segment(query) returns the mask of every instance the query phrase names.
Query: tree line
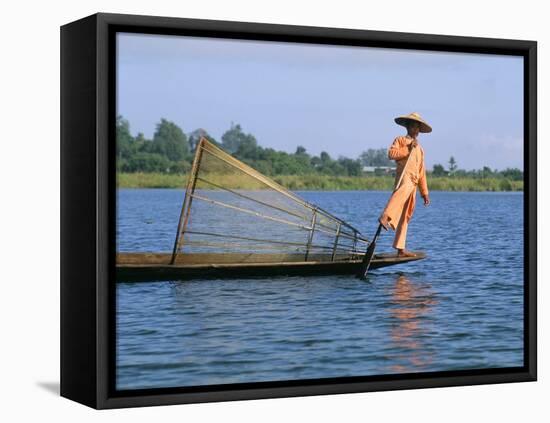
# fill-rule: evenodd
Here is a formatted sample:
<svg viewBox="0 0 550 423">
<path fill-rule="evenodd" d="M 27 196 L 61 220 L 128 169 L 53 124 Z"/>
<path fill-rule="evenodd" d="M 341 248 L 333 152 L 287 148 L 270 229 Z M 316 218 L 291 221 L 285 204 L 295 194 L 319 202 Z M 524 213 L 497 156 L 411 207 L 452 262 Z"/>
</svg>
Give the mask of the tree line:
<svg viewBox="0 0 550 423">
<path fill-rule="evenodd" d="M 318 155 L 310 155 L 303 146 L 298 145 L 294 154 L 260 146 L 253 135 L 245 133 L 239 124 L 232 124 L 224 133 L 219 141 L 210 136 L 202 127 L 187 134 L 176 124 L 163 118 L 157 123 L 152 139 L 146 139 L 142 133 L 132 136 L 128 120 L 119 115 L 116 120 L 116 136 L 117 170 L 121 172 L 130 173 L 142 172 L 147 173 L 185 173 L 190 169 L 197 143 L 202 136 L 260 172 L 269 176 L 280 175 L 298 175 L 315 174 L 339 176 L 360 176 L 364 166 L 382 167 L 396 165 L 387 155 L 387 149 L 369 149 L 361 153 L 359 157 L 354 159 L 342 156 L 333 159 L 325 150 Z M 523 172 L 518 169 L 493 170 L 488 167 L 478 170 L 459 170 L 455 159 L 451 156 L 447 169 L 442 164 L 435 164 L 430 172 L 432 176 L 467 177 L 483 178 L 494 177 L 503 177 L 514 180 L 523 180 Z"/>
</svg>

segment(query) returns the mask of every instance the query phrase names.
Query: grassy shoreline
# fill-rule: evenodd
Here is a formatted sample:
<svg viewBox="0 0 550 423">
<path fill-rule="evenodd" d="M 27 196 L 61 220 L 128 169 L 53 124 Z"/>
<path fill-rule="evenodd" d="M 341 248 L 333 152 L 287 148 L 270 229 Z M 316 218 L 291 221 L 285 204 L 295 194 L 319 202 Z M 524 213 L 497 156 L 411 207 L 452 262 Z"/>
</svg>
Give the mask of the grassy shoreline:
<svg viewBox="0 0 550 423">
<path fill-rule="evenodd" d="M 281 175 L 271 178 L 280 184 L 291 190 L 378 190 L 387 191 L 393 188 L 394 178 L 389 176 L 359 176 L 355 177 L 320 175 Z M 504 178 L 440 177 L 428 177 L 428 186 L 431 191 L 523 191 L 523 181 L 516 181 Z M 176 188 L 185 189 L 188 175 L 184 174 L 138 173 L 117 173 L 117 188 Z M 257 187 L 250 186 L 248 179 L 241 182 L 237 181 L 234 187 L 244 189 Z M 220 181 L 224 178 L 221 174 L 218 178 L 212 177 L 212 182 Z"/>
</svg>

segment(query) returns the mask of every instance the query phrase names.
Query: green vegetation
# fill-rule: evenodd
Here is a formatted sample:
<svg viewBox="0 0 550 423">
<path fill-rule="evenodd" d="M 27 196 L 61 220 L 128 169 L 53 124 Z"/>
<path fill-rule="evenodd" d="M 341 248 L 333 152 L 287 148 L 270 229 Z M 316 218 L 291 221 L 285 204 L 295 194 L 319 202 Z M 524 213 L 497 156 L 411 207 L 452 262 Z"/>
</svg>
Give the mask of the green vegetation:
<svg viewBox="0 0 550 423">
<path fill-rule="evenodd" d="M 233 125 L 223 134 L 220 143 L 201 128 L 187 134 L 173 122 L 162 118 L 157 125 L 152 139 L 146 139 L 142 133 L 132 136 L 129 121 L 118 115 L 116 124 L 117 142 L 117 186 L 121 188 L 184 188 L 198 141 L 202 136 L 244 162 L 291 190 L 392 190 L 394 179 L 383 167 L 394 166 L 394 162 L 389 159 L 385 148 L 366 150 L 356 159 L 341 156 L 334 160 L 327 152 L 322 152 L 317 156 L 309 154 L 303 146 L 298 146 L 293 154 L 260 146 L 253 134 L 245 134 L 240 125 Z M 428 174 L 428 184 L 430 191 L 523 191 L 523 172 L 518 169 L 493 170 L 488 167 L 477 170 L 459 170 L 456 158 L 450 157 L 447 171 L 442 164 L 435 164 Z M 240 188 L 249 188 L 250 182 L 236 178 L 233 186 Z M 363 173 L 363 166 L 375 167 L 375 173 Z M 226 181 L 227 176 L 219 175 L 219 182 Z M 216 184 L 216 175 L 209 175 L 210 180 Z"/>
<path fill-rule="evenodd" d="M 275 181 L 289 189 L 294 190 L 389 190 L 393 188 L 394 178 L 389 176 L 361 176 L 351 177 L 310 174 L 308 175 L 281 175 L 273 177 Z M 449 177 L 428 177 L 429 191 L 523 191 L 523 181 L 516 181 L 504 178 L 488 178 L 484 179 L 468 177 L 459 177 L 455 178 Z M 117 187 L 122 188 L 185 188 L 187 180 L 187 174 L 143 173 L 118 173 Z M 257 184 L 250 186 L 251 178 L 243 178 L 235 181 L 231 185 L 236 188 L 244 189 L 257 188 Z M 218 178 L 214 175 L 209 175 L 209 180 L 219 184 L 223 182 L 227 183 L 226 174 Z"/>
</svg>

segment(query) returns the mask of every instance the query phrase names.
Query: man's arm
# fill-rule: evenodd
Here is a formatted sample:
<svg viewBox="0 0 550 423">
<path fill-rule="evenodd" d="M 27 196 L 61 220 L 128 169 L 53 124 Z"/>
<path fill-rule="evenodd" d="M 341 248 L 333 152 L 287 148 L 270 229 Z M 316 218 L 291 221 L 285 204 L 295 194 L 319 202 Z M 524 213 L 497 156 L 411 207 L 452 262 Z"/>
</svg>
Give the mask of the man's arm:
<svg viewBox="0 0 550 423">
<path fill-rule="evenodd" d="M 410 150 L 408 146 L 404 137 L 399 136 L 398 138 L 397 136 L 388 150 L 388 158 L 392 160 L 397 160 L 395 161 L 401 160 L 407 158 L 410 153 Z"/>
</svg>

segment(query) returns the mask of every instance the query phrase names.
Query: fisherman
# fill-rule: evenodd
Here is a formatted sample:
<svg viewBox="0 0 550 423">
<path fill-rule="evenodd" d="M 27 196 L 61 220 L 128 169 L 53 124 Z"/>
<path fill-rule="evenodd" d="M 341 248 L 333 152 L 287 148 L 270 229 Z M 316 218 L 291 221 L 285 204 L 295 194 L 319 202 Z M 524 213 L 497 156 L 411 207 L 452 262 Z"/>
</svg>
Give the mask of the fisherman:
<svg viewBox="0 0 550 423">
<path fill-rule="evenodd" d="M 419 132 L 428 133 L 433 129 L 421 117 L 417 112 L 395 118 L 396 123 L 407 128 L 407 135 L 396 137 L 388 151 L 388 157 L 396 162 L 397 166 L 395 180 L 396 185 L 401 181 L 399 186 L 394 186 L 394 191 L 379 219 L 380 224 L 386 231 L 390 228 L 395 231 L 393 246 L 397 251 L 397 257 L 413 257 L 417 255 L 405 249 L 408 224 L 415 208 L 417 186 L 424 201 L 424 206 L 428 206 L 430 202 L 427 184 L 424 157 L 424 152 L 417 139 Z"/>
</svg>

